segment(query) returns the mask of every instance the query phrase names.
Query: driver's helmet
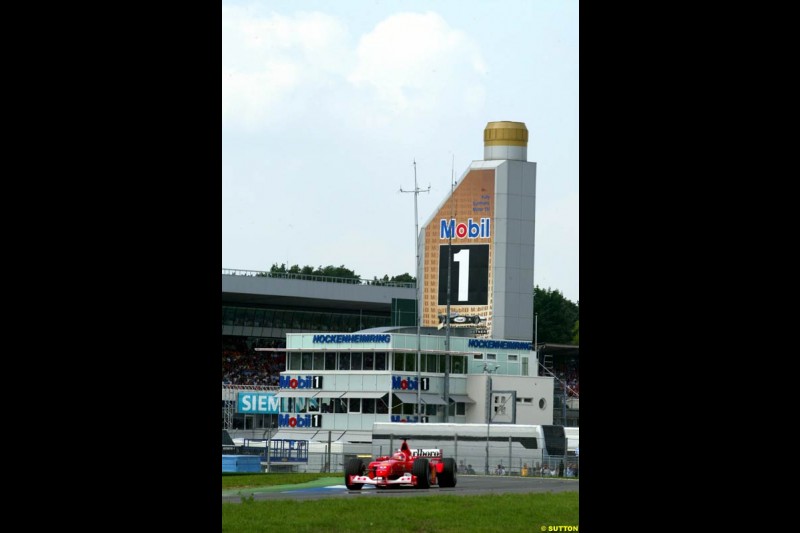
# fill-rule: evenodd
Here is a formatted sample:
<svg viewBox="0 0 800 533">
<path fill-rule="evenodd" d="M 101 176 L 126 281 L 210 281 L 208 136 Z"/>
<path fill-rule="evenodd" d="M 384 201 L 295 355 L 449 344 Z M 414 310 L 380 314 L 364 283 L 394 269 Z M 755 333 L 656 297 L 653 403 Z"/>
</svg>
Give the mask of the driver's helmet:
<svg viewBox="0 0 800 533">
<path fill-rule="evenodd" d="M 397 450 L 393 455 L 393 459 L 400 461 L 405 461 L 406 457 L 404 453 L 400 450 Z"/>
</svg>

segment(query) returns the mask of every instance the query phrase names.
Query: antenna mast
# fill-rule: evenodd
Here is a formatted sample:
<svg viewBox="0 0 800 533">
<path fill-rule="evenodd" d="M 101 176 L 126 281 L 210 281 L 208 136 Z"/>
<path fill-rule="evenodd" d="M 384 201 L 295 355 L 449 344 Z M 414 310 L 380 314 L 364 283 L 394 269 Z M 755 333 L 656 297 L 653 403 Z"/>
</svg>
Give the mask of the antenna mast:
<svg viewBox="0 0 800 533">
<path fill-rule="evenodd" d="M 417 200 L 419 192 L 429 192 L 431 188 L 429 184 L 427 190 L 419 189 L 417 184 L 416 163 L 414 159 L 413 161 L 415 182 L 413 191 L 403 190 L 401 186 L 400 192 L 405 193 L 414 193 L 415 240 L 416 256 L 416 271 L 415 288 L 416 302 L 415 317 L 417 333 L 416 359 L 417 375 L 417 404 L 416 409 L 418 418 L 422 415 L 420 386 L 421 372 L 420 335 L 419 296 L 420 262 L 419 246 L 418 213 Z"/>
<path fill-rule="evenodd" d="M 450 332 L 451 310 L 450 306 L 451 296 L 451 287 L 452 253 L 451 249 L 452 245 L 452 232 L 450 232 L 448 239 L 448 251 L 446 309 L 446 329 L 445 346 L 446 354 L 444 384 L 444 400 L 446 404 L 445 419 L 445 423 L 449 423 L 449 378 L 451 358 L 450 351 Z M 451 221 L 454 217 L 454 207 L 455 203 L 453 198 L 454 186 L 454 153 L 451 169 L 451 194 L 449 199 L 451 207 Z"/>
</svg>

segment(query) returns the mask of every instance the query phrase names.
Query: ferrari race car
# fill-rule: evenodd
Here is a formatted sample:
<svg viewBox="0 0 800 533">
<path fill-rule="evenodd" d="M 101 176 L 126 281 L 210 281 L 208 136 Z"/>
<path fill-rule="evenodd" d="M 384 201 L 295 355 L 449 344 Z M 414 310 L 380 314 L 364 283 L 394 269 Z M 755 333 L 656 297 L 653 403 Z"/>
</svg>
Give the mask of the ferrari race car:
<svg viewBox="0 0 800 533">
<path fill-rule="evenodd" d="M 456 471 L 456 464 L 454 458 L 443 458 L 442 449 L 410 449 L 406 440 L 403 440 L 402 447 L 390 456 L 380 456 L 366 466 L 363 460 L 357 458 L 349 460 L 345 468 L 345 484 L 348 490 L 360 490 L 365 484 L 374 485 L 378 488 L 384 488 L 392 486 L 412 486 L 417 489 L 427 489 L 435 484 L 441 487 L 455 487 L 457 482 Z"/>
</svg>

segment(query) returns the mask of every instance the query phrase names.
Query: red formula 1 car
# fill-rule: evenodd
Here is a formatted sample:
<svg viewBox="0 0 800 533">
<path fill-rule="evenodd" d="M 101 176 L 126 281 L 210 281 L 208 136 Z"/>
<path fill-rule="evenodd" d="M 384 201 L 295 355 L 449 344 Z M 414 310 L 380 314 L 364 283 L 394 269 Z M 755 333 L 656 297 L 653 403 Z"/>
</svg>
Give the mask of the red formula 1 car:
<svg viewBox="0 0 800 533">
<path fill-rule="evenodd" d="M 443 458 L 442 449 L 410 449 L 405 439 L 400 449 L 390 456 L 379 456 L 366 467 L 362 459 L 350 459 L 345 468 L 345 485 L 350 490 L 359 490 L 366 484 L 374 485 L 378 488 L 384 488 L 392 486 L 412 486 L 418 489 L 426 489 L 433 485 L 441 487 L 455 487 L 457 481 L 456 472 L 456 464 L 454 458 Z"/>
</svg>

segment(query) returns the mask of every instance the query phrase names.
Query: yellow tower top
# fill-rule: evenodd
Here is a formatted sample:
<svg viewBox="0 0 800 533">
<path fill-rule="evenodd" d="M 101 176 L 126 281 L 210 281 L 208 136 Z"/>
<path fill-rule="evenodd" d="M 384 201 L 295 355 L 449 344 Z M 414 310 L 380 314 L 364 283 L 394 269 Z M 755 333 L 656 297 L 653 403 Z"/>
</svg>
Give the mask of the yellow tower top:
<svg viewBox="0 0 800 533">
<path fill-rule="evenodd" d="M 485 147 L 494 146 L 514 146 L 527 147 L 528 139 L 528 132 L 527 128 L 523 122 L 501 121 L 497 121 L 488 123 L 484 131 L 484 143 Z"/>
</svg>

